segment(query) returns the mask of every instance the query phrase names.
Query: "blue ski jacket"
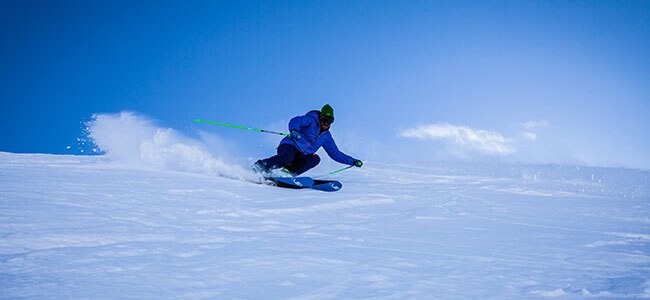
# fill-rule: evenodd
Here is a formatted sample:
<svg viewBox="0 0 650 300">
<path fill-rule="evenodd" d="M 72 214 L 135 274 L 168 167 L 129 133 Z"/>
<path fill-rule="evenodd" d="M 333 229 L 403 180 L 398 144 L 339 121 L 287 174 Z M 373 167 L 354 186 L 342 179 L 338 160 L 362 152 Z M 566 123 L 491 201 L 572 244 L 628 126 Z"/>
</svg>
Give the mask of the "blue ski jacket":
<svg viewBox="0 0 650 300">
<path fill-rule="evenodd" d="M 321 146 L 325 149 L 330 158 L 342 164 L 353 165 L 354 158 L 347 155 L 339 150 L 329 130 L 325 131 L 321 133 L 320 120 L 320 111 L 314 109 L 303 116 L 297 116 L 291 119 L 289 123 L 289 130 L 296 130 L 300 133 L 301 137 L 299 140 L 295 140 L 290 137 L 285 137 L 279 144 L 290 144 L 306 155 L 313 154 L 319 150 Z"/>
</svg>

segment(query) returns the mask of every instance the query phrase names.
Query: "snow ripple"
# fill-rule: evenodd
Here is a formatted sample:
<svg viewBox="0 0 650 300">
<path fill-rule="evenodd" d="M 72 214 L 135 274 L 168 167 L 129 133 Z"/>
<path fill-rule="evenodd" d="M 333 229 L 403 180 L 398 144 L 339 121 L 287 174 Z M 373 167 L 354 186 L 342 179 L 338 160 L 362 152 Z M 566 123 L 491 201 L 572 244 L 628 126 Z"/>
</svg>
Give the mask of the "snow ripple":
<svg viewBox="0 0 650 300">
<path fill-rule="evenodd" d="M 358 207 L 390 204 L 394 203 L 394 200 L 390 198 L 384 199 L 368 199 L 346 200 L 336 202 L 305 206 L 303 207 L 286 208 L 276 209 L 267 209 L 259 211 L 263 214 L 270 215 L 304 214 L 327 211 L 351 208 Z"/>
</svg>

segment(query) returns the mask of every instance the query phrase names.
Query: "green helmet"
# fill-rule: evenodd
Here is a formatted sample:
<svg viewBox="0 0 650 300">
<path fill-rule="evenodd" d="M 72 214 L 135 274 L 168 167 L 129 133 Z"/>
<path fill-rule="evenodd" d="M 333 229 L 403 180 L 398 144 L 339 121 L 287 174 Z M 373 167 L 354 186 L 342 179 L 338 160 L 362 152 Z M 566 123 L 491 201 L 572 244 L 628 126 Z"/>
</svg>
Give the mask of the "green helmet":
<svg viewBox="0 0 650 300">
<path fill-rule="evenodd" d="M 333 108 L 328 104 L 326 104 L 322 107 L 321 112 L 321 116 L 329 117 L 332 118 L 333 121 L 334 117 L 334 113 Z"/>
</svg>

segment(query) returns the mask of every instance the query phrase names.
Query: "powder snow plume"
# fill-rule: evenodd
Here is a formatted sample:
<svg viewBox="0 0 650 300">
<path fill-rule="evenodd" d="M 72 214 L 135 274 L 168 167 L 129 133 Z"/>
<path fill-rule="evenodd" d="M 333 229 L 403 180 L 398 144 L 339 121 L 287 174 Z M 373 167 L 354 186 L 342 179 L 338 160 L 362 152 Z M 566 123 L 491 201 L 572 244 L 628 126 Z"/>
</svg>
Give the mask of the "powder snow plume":
<svg viewBox="0 0 650 300">
<path fill-rule="evenodd" d="M 135 167 L 208 174 L 221 176 L 239 180 L 258 181 L 257 176 L 239 165 L 227 163 L 220 159 L 214 158 L 202 141 L 190 138 L 170 128 L 162 128 L 157 126 L 150 119 L 132 112 L 122 112 L 117 114 L 95 114 L 88 124 L 88 137 L 113 161 L 120 164 Z"/>
</svg>

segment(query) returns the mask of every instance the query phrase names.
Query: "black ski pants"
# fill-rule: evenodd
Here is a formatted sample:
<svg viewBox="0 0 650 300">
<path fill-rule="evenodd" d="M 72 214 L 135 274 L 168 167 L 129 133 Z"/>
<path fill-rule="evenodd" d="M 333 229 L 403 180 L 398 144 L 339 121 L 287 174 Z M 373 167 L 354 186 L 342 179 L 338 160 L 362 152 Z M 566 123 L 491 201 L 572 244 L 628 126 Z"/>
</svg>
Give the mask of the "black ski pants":
<svg viewBox="0 0 650 300">
<path fill-rule="evenodd" d="M 281 144 L 277 149 L 277 155 L 258 161 L 258 163 L 268 170 L 275 169 L 283 167 L 295 175 L 299 175 L 318 165 L 320 162 L 320 158 L 316 153 L 305 155 L 294 146 L 289 144 Z"/>
</svg>

